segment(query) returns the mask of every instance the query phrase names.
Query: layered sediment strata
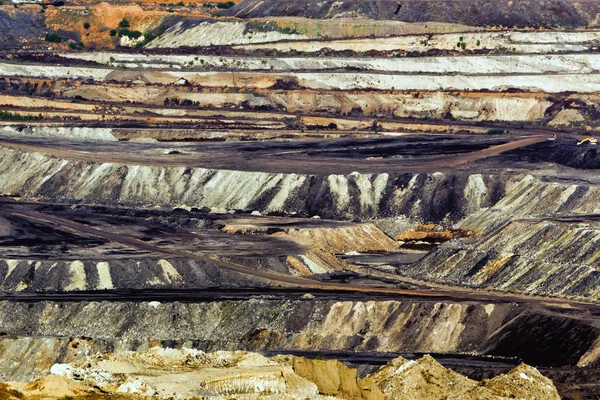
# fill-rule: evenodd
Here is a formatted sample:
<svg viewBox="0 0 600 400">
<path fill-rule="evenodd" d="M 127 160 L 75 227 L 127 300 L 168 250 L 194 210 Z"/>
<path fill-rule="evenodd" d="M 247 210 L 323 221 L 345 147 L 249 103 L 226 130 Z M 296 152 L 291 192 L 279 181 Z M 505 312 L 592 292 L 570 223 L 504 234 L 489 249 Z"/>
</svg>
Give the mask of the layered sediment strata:
<svg viewBox="0 0 600 400">
<path fill-rule="evenodd" d="M 401 269 L 401 273 L 422 278 L 475 287 L 484 287 L 523 293 L 530 293 L 568 297 L 596 299 L 600 284 L 599 267 L 600 255 L 595 245 L 599 234 L 596 218 L 586 218 L 578 221 L 577 217 L 562 219 L 558 218 L 513 221 L 468 244 L 456 241 L 443 245 L 413 265 Z"/>
<path fill-rule="evenodd" d="M 98 349 L 143 349 L 152 344 L 184 344 L 205 350 L 301 350 L 369 352 L 446 353 L 515 357 L 539 365 L 575 365 L 591 349 L 598 336 L 597 328 L 568 317 L 548 314 L 516 304 L 478 304 L 443 302 L 385 301 L 353 301 L 289 300 L 279 301 L 254 299 L 245 301 L 218 301 L 206 303 L 105 301 L 47 302 L 22 303 L 7 301 L 0 302 L 3 359 L 14 360 L 3 364 L 1 373 L 4 380 L 31 380 L 46 374 L 53 363 L 76 360 Z M 67 338 L 88 338 L 83 341 Z"/>
<path fill-rule="evenodd" d="M 433 394 L 456 396 L 467 399 L 485 397 L 493 400 L 524 395 L 533 400 L 559 398 L 554 385 L 534 368 L 523 364 L 488 381 L 477 382 L 446 369 L 428 356 L 415 361 L 398 357 L 369 377 L 358 379 L 356 371 L 335 360 L 313 360 L 300 357 L 280 356 L 267 358 L 255 353 L 239 352 L 227 352 L 205 353 L 187 348 L 173 349 L 152 348 L 141 352 L 119 352 L 89 356 L 79 362 L 53 365 L 51 374 L 31 383 L 12 382 L 0 389 L 20 398 L 82 396 L 93 396 L 100 399 L 116 394 L 125 399 L 149 396 L 156 398 L 194 398 L 199 395 L 209 398 L 233 395 L 248 399 L 321 399 L 382 400 L 386 398 L 409 399 L 429 399 Z"/>
</svg>

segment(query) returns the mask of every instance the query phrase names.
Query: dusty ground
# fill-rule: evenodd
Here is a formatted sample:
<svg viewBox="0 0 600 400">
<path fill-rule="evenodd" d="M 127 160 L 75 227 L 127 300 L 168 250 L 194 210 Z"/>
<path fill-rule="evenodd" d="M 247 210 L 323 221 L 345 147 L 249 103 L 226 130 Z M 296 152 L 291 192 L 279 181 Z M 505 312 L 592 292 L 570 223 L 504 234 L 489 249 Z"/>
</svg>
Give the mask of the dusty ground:
<svg viewBox="0 0 600 400">
<path fill-rule="evenodd" d="M 281 355 L 271 358 L 266 358 L 256 353 L 236 352 L 205 353 L 185 348 L 179 350 L 155 348 L 142 352 L 122 352 L 109 355 L 96 354 L 74 364 L 56 364 L 52 366 L 52 374 L 31 383 L 10 383 L 3 388 L 7 398 L 24 398 L 28 399 L 69 397 L 88 398 L 135 398 L 142 396 L 185 399 L 201 395 L 206 398 L 234 395 L 238 398 L 251 399 L 281 398 L 290 399 L 309 398 L 313 399 L 330 398 L 381 400 L 386 398 L 407 399 L 434 399 L 443 396 L 459 396 L 464 399 L 477 398 L 500 399 L 504 398 L 559 399 L 558 395 L 551 381 L 529 366 L 521 364 L 504 375 L 500 375 L 488 381 L 477 382 L 446 369 L 429 356 L 413 361 L 398 357 L 367 378 L 357 378 L 357 371 L 335 360 L 313 360 L 300 357 Z"/>
<path fill-rule="evenodd" d="M 204 2 L 83 3 L 0 6 L 0 350 L 1 397 L 20 398 L 14 389 L 30 397 L 135 398 L 143 391 L 157 398 L 225 395 L 240 398 L 375 398 L 405 399 L 558 398 L 579 399 L 597 397 L 600 365 L 599 294 L 600 186 L 598 145 L 577 143 L 600 132 L 598 12 L 595 2 L 517 3 L 404 2 L 362 5 L 357 1 L 298 3 L 246 0 L 228 9 Z M 261 352 L 269 357 L 253 353 L 212 353 L 220 350 Z M 359 368 L 350 370 L 334 358 Z"/>
</svg>

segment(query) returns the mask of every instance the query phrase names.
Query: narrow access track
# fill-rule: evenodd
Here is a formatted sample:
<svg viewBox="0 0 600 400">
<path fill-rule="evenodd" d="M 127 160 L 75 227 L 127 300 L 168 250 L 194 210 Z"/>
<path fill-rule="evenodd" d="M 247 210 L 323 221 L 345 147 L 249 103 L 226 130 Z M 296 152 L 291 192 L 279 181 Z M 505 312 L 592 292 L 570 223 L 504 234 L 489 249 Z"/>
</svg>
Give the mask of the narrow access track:
<svg viewBox="0 0 600 400">
<path fill-rule="evenodd" d="M 186 251 L 166 250 L 134 238 L 107 232 L 73 221 L 35 211 L 25 211 L 11 212 L 12 215 L 53 225 L 82 234 L 93 236 L 124 245 L 151 252 L 203 261 L 211 261 L 223 269 L 259 278 L 268 282 L 270 287 L 336 292 L 349 294 L 358 293 L 365 295 L 384 296 L 415 297 L 427 300 L 435 300 L 442 301 L 446 299 L 454 301 L 527 304 L 554 312 L 558 309 L 565 310 L 565 315 L 569 315 L 575 308 L 593 314 L 600 315 L 600 304 L 537 296 L 519 296 L 514 294 L 488 291 L 452 290 L 423 290 L 392 288 L 383 288 L 320 282 L 310 279 L 267 271 L 256 270 L 225 260 L 214 257 L 200 256 Z M 598 321 L 594 315 L 574 315 L 573 318 Z"/>
<path fill-rule="evenodd" d="M 60 158 L 100 163 L 109 163 L 140 166 L 181 167 L 191 167 L 247 171 L 259 171 L 272 173 L 323 174 L 360 172 L 367 173 L 434 171 L 443 168 L 457 167 L 500 154 L 546 141 L 549 136 L 543 135 L 536 135 L 517 139 L 504 144 L 494 145 L 485 149 L 462 154 L 406 159 L 389 158 L 379 159 L 363 159 L 301 154 L 259 154 L 240 152 L 236 148 L 212 150 L 208 144 L 187 154 L 144 154 L 133 151 L 109 151 L 109 147 L 100 151 L 90 147 L 90 152 L 86 147 L 73 148 L 35 143 L 23 143 L 22 141 L 5 138 L 0 139 L 0 146 L 28 152 L 36 152 Z"/>
</svg>

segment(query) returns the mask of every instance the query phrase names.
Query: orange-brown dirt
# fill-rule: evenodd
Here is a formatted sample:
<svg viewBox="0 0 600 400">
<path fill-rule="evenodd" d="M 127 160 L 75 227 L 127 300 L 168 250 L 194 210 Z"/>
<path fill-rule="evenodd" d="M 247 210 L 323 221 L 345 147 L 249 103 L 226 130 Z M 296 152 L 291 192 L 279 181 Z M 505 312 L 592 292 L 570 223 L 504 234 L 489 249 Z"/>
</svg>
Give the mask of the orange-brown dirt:
<svg viewBox="0 0 600 400">
<path fill-rule="evenodd" d="M 130 24 L 130 30 L 137 30 L 143 32 L 156 28 L 166 15 L 193 16 L 187 13 L 176 10 L 166 11 L 144 9 L 140 4 L 116 5 L 104 2 L 90 6 L 71 6 L 59 8 L 53 7 L 46 9 L 46 25 L 50 30 L 71 31 L 80 35 L 81 41 L 86 49 L 105 48 L 115 48 L 119 37 L 111 37 L 109 32 L 113 29 L 118 29 L 119 22 L 126 18 Z M 66 41 L 60 44 L 53 44 L 53 47 L 68 48 L 68 44 Z M 208 17 L 204 14 L 196 12 L 193 17 Z M 86 22 L 91 26 L 87 29 L 83 28 Z M 164 0 L 169 3 L 175 3 L 175 0 Z"/>
<path fill-rule="evenodd" d="M 394 240 L 403 242 L 420 241 L 440 243 L 459 238 L 475 238 L 480 237 L 483 233 L 464 230 L 442 230 L 439 226 L 432 224 L 422 224 L 415 230 L 408 231 L 400 235 L 394 237 Z"/>
</svg>

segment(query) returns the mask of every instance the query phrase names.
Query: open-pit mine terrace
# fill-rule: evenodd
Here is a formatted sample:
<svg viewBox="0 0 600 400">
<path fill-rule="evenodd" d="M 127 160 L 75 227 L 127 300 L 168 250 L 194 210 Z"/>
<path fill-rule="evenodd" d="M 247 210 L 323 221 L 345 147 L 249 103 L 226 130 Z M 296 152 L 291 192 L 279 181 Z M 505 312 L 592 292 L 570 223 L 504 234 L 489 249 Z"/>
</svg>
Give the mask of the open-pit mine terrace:
<svg viewBox="0 0 600 400">
<path fill-rule="evenodd" d="M 341 359 L 357 367 L 361 376 L 400 354 L 412 358 L 430 353 L 446 366 L 477 379 L 489 378 L 526 361 L 552 380 L 564 398 L 597 394 L 600 363 L 600 158 L 595 145 L 576 143 L 598 133 L 600 112 L 600 33 L 595 29 L 512 31 L 445 23 L 416 24 L 376 21 L 364 37 L 325 37 L 315 34 L 317 21 L 282 19 L 278 29 L 259 19 L 181 20 L 141 46 L 76 50 L 61 48 L 4 49 L 0 57 L 0 381 L 32 381 L 46 376 L 54 363 L 76 363 L 97 352 L 144 351 L 155 346 L 204 350 L 243 350 Z M 344 30 L 360 24 L 341 19 L 330 22 Z"/>
</svg>

